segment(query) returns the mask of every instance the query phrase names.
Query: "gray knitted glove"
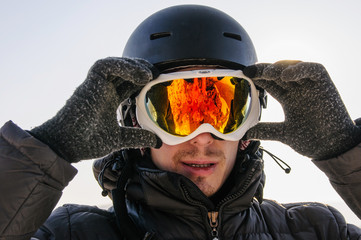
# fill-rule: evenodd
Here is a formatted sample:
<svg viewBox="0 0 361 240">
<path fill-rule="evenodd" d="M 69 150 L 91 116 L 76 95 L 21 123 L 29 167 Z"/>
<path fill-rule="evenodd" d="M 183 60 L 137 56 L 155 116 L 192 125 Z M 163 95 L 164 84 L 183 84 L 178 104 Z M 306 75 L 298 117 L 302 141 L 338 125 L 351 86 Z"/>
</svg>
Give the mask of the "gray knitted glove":
<svg viewBox="0 0 361 240">
<path fill-rule="evenodd" d="M 160 145 L 159 139 L 152 133 L 143 129 L 126 127 L 119 127 L 116 116 L 116 111 L 119 105 L 122 101 L 138 91 L 147 83 L 157 75 L 156 69 L 149 63 L 144 60 L 111 57 L 105 59 L 99 60 L 92 66 L 85 81 L 79 86 L 63 108 L 54 117 L 38 127 L 31 130 L 30 133 L 48 145 L 63 158 L 70 162 L 76 162 L 80 160 L 101 157 L 106 155 L 113 151 L 125 148 L 155 147 Z"/>
<path fill-rule="evenodd" d="M 285 121 L 280 123 L 260 123 L 247 132 L 246 138 L 251 139 L 276 140 L 285 143 L 299 153 L 308 157 L 320 160 L 336 156 L 347 151 L 361 142 L 361 128 L 352 121 L 342 101 L 336 88 L 332 82 L 325 68 L 321 64 L 296 61 L 281 61 L 274 64 L 258 64 L 244 68 L 244 74 L 252 79 L 256 85 L 263 88 L 268 92 L 282 105 L 285 116 Z"/>
</svg>

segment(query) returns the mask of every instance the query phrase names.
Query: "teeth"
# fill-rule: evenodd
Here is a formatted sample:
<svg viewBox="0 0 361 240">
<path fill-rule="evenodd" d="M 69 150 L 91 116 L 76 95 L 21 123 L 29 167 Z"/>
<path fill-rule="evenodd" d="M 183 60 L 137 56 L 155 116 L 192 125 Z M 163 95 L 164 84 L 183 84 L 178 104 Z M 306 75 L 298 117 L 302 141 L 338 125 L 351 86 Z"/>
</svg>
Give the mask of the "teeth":
<svg viewBox="0 0 361 240">
<path fill-rule="evenodd" d="M 199 168 L 204 168 L 212 166 L 214 164 L 186 164 L 189 166 Z"/>
</svg>

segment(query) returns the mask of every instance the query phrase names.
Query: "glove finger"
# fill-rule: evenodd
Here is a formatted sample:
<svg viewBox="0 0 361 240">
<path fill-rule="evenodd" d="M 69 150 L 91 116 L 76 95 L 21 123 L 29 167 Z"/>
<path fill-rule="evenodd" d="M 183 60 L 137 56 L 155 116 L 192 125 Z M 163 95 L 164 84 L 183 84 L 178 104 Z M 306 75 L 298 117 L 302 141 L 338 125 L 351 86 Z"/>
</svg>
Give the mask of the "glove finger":
<svg viewBox="0 0 361 240">
<path fill-rule="evenodd" d="M 318 63 L 305 62 L 301 62 L 297 64 L 287 67 L 282 73 L 281 79 L 286 82 L 299 82 L 303 80 L 306 80 L 319 81 L 323 79 L 330 79 L 326 70 L 323 65 Z"/>
<path fill-rule="evenodd" d="M 127 81 L 129 81 L 137 85 L 144 85 L 153 79 L 153 73 L 150 67 L 152 65 L 144 60 L 126 58 L 112 57 L 107 58 L 98 60 L 93 66 L 90 71 L 90 73 L 96 73 L 102 75 L 104 79 L 112 81 L 117 78 Z"/>
<path fill-rule="evenodd" d="M 295 65 L 301 62 L 297 60 L 281 60 L 283 61 L 279 61 L 272 64 L 268 63 L 259 63 L 254 65 L 248 66 L 244 69 L 243 68 L 243 73 L 248 77 L 254 79 L 259 79 L 274 80 L 278 79 L 281 75 L 283 71 L 283 70 L 292 65 Z"/>
<path fill-rule="evenodd" d="M 263 73 L 262 78 L 269 80 L 279 81 L 282 79 L 280 78 L 283 73 L 283 71 L 291 66 L 296 65 L 299 63 L 300 63 L 300 61 L 294 60 L 284 60 L 276 62 L 275 63 L 268 66 L 263 70 Z"/>
<path fill-rule="evenodd" d="M 134 59 L 144 65 L 151 70 L 152 74 L 152 79 L 156 79 L 160 74 L 159 70 L 152 64 L 146 60 L 144 59 L 136 58 Z"/>
<path fill-rule="evenodd" d="M 265 80 L 259 79 L 261 80 L 254 80 L 255 85 L 264 89 L 273 97 L 279 102 L 282 103 L 287 95 L 286 96 L 287 90 L 275 82 L 273 81 Z"/>
<path fill-rule="evenodd" d="M 90 146 L 86 146 L 81 150 L 82 156 L 78 156 L 79 159 L 99 158 L 109 154 L 109 153 L 128 148 L 143 148 L 148 147 L 159 148 L 162 144 L 161 140 L 153 133 L 147 130 L 141 129 L 142 128 L 125 127 L 115 126 L 115 125 L 102 131 L 98 132 L 96 136 L 91 136 L 91 141 L 96 144 L 96 148 Z"/>
<path fill-rule="evenodd" d="M 283 141 L 285 137 L 284 134 L 284 123 L 279 123 L 266 122 L 262 123 L 259 123 L 255 126 L 248 130 L 245 136 L 246 140 L 266 140 Z"/>
<path fill-rule="evenodd" d="M 110 73 L 114 76 L 122 78 L 124 80 L 129 81 L 137 85 L 141 85 L 142 86 L 149 82 L 149 81 L 153 79 L 153 74 L 150 68 L 144 64 L 145 60 L 144 61 L 140 61 L 136 59 L 122 58 L 118 59 L 112 70 L 114 70 Z"/>
<path fill-rule="evenodd" d="M 113 137 L 117 137 L 113 143 L 114 144 L 113 150 L 119 150 L 119 147 L 126 148 L 143 148 L 145 147 L 160 148 L 162 144 L 162 142 L 159 137 L 152 132 L 149 131 L 144 129 L 139 128 L 127 127 L 118 127 L 119 131 L 117 132 L 117 136 Z"/>
<path fill-rule="evenodd" d="M 293 83 L 285 82 L 281 80 L 282 73 L 288 66 L 293 65 L 299 63 L 299 61 L 292 61 L 289 60 L 285 61 L 280 61 L 273 64 L 262 63 L 250 66 L 245 68 L 244 71 L 245 75 L 252 78 L 252 79 L 256 85 L 264 89 L 279 101 L 283 101 L 283 98 L 286 98 L 286 94 L 290 88 L 298 87 Z"/>
<path fill-rule="evenodd" d="M 264 69 L 263 74 L 264 79 L 271 81 L 273 81 L 277 83 L 277 85 L 284 89 L 288 90 L 291 89 L 299 87 L 299 83 L 294 81 L 292 82 L 288 81 L 284 81 L 282 77 L 284 73 L 284 71 L 300 63 L 301 63 L 301 61 L 295 60 L 283 60 L 275 63 L 271 65 Z"/>
<path fill-rule="evenodd" d="M 245 75 L 253 80 L 255 79 L 259 79 L 263 77 L 263 73 L 264 69 L 271 65 L 270 63 L 259 63 L 257 64 L 248 66 L 242 70 Z"/>
</svg>

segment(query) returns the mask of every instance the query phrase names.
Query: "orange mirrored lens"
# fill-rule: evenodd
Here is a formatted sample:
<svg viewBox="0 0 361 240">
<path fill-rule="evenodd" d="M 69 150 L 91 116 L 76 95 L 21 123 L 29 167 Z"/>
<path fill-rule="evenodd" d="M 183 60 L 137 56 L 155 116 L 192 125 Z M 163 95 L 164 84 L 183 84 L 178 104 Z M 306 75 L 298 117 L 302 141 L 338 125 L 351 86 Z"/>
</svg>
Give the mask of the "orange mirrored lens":
<svg viewBox="0 0 361 240">
<path fill-rule="evenodd" d="M 147 93 L 146 98 L 146 104 L 149 116 L 157 125 L 166 131 L 174 135 L 185 136 L 190 134 L 198 128 L 202 123 L 209 123 L 218 131 L 225 134 L 236 130 L 244 121 L 248 113 L 250 102 L 250 87 L 247 81 L 243 79 L 232 77 L 202 77 L 204 78 L 178 79 L 154 85 Z"/>
</svg>

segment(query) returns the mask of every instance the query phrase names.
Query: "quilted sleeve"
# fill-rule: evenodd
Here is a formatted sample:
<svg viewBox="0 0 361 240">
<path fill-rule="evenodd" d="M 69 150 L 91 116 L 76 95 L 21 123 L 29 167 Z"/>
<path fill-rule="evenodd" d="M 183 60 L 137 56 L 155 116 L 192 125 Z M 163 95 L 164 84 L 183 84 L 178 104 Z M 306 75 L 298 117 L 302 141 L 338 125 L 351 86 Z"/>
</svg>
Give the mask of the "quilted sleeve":
<svg viewBox="0 0 361 240">
<path fill-rule="evenodd" d="M 326 160 L 319 161 L 313 160 L 314 164 L 326 174 L 330 181 L 333 187 L 343 199 L 353 212 L 361 219 L 361 155 L 361 143 L 355 147 L 347 152 L 336 157 Z"/>
<path fill-rule="evenodd" d="M 56 155 L 50 148 L 10 121 L 0 129 L 0 228 L 0 240 L 5 239 L 29 239 L 49 216 L 60 198 L 63 190 L 76 174 L 78 171 L 67 162 Z"/>
</svg>

